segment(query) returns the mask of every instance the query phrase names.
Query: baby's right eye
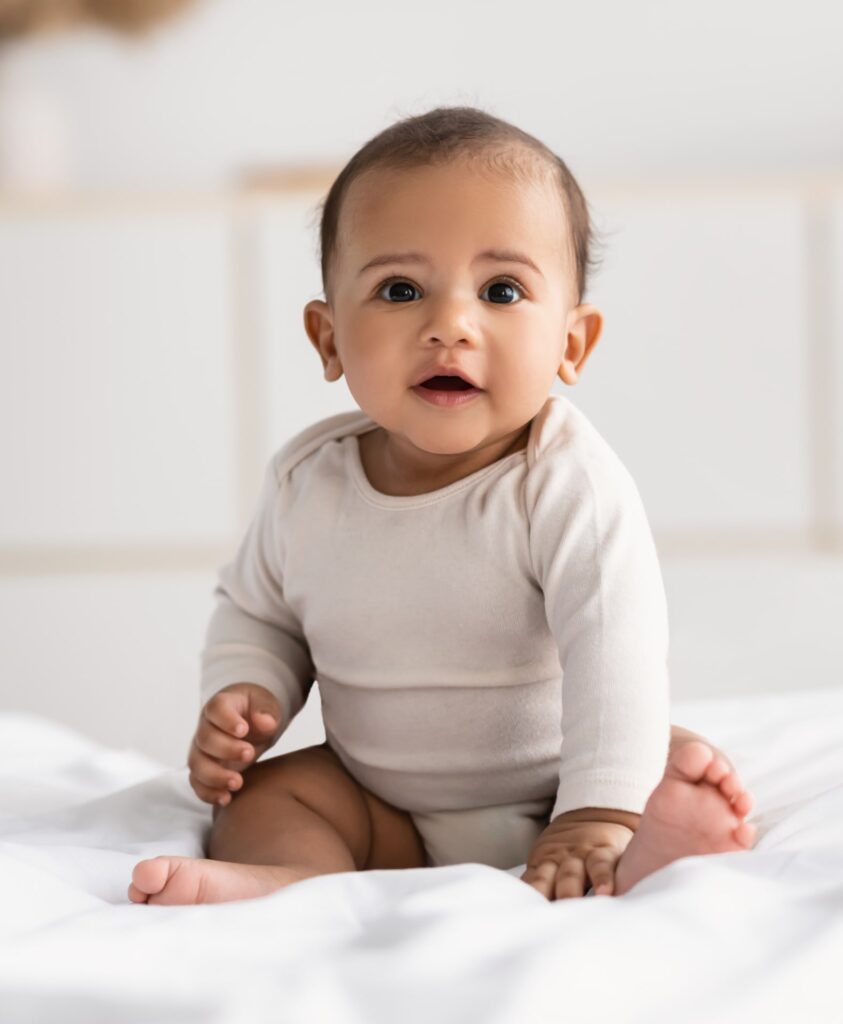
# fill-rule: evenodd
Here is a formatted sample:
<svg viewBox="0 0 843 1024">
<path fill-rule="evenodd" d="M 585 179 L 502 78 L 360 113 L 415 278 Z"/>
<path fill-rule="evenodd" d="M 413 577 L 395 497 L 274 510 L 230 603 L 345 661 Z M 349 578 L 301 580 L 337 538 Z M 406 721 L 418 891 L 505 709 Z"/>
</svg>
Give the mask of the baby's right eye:
<svg viewBox="0 0 843 1024">
<path fill-rule="evenodd" d="M 402 302 L 412 298 L 412 295 L 406 295 L 407 290 L 417 290 L 414 285 L 403 279 L 389 279 L 380 286 L 377 293 L 378 297 L 383 297 L 387 301 L 393 301 L 380 293 L 385 289 L 389 289 L 390 293 L 394 289 L 403 289 L 404 293 L 402 297 L 397 296 L 393 293 L 392 298 Z"/>
</svg>

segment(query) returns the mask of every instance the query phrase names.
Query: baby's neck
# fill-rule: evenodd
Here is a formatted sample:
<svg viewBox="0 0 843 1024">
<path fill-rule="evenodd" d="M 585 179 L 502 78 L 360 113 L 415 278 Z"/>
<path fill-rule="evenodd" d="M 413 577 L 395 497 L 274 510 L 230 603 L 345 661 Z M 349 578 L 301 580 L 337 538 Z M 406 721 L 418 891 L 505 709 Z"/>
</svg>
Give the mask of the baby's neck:
<svg viewBox="0 0 843 1024">
<path fill-rule="evenodd" d="M 358 436 L 358 444 L 362 463 L 368 479 L 374 489 L 387 495 L 398 496 L 416 496 L 443 488 L 527 446 L 531 424 L 527 424 L 515 437 L 476 452 L 469 453 L 439 471 L 424 468 L 407 466 L 405 461 L 390 442 L 390 434 L 380 427 Z"/>
</svg>

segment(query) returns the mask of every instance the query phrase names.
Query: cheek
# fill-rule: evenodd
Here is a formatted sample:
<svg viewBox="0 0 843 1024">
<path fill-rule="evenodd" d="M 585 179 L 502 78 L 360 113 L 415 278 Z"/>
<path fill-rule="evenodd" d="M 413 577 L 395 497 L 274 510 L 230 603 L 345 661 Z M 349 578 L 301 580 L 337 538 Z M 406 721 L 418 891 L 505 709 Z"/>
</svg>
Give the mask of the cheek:
<svg viewBox="0 0 843 1024">
<path fill-rule="evenodd" d="M 374 322 L 376 318 L 369 318 L 369 324 L 360 319 L 352 332 L 346 335 L 345 357 L 346 375 L 355 381 L 361 389 L 376 395 L 386 393 L 387 388 L 393 389 L 412 377 L 413 359 L 407 352 L 406 344 L 384 327 L 383 323 Z"/>
<path fill-rule="evenodd" d="M 521 324 L 512 334 L 496 340 L 494 348 L 490 353 L 496 367 L 500 367 L 502 372 L 513 375 L 517 379 L 533 374 L 539 364 L 547 359 L 546 348 L 539 343 L 528 325 Z M 545 353 L 543 360 L 541 354 Z"/>
<path fill-rule="evenodd" d="M 505 393 L 512 399 L 522 398 L 530 402 L 534 401 L 536 394 L 546 395 L 552 386 L 557 370 L 556 352 L 550 346 L 533 344 L 523 337 L 510 340 L 510 344 L 496 348 L 494 360 L 490 365 L 491 388 L 496 386 L 505 389 Z"/>
<path fill-rule="evenodd" d="M 383 326 L 379 324 L 376 317 L 368 316 L 364 313 L 358 313 L 343 320 L 341 329 L 344 348 L 347 360 L 359 363 L 370 361 L 376 357 L 381 349 L 385 347 Z"/>
<path fill-rule="evenodd" d="M 372 350 L 388 348 L 390 340 L 397 341 L 406 336 L 406 326 L 402 325 L 398 319 L 370 309 L 358 311 L 354 317 L 349 319 L 347 326 L 349 337 L 353 338 L 356 346 L 362 350 L 368 349 Z"/>
</svg>

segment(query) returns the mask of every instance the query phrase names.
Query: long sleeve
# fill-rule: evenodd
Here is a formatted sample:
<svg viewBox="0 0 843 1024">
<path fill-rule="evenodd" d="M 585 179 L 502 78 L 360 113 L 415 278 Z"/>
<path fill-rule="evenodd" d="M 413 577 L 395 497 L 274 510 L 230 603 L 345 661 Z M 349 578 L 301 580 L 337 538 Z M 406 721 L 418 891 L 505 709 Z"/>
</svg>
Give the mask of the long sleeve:
<svg viewBox="0 0 843 1024">
<path fill-rule="evenodd" d="M 527 495 L 531 552 L 536 578 L 543 591 L 548 624 L 557 642 L 562 670 L 562 742 L 558 791 L 551 817 L 583 807 L 605 807 L 639 813 L 663 775 L 669 748 L 668 620 L 666 599 L 656 550 L 641 498 L 633 479 L 615 454 L 602 442 L 567 446 L 550 454 L 544 469 Z"/>
<path fill-rule="evenodd" d="M 314 666 L 300 624 L 284 599 L 282 566 L 284 552 L 281 498 L 282 486 L 277 478 L 274 458 L 267 467 L 256 511 L 232 561 L 220 569 L 214 594 L 217 604 L 208 624 L 201 659 L 200 693 L 203 706 L 214 693 L 235 682 L 250 682 L 262 685 L 273 693 L 281 705 L 283 716 L 282 732 L 302 708 L 314 680 Z"/>
</svg>

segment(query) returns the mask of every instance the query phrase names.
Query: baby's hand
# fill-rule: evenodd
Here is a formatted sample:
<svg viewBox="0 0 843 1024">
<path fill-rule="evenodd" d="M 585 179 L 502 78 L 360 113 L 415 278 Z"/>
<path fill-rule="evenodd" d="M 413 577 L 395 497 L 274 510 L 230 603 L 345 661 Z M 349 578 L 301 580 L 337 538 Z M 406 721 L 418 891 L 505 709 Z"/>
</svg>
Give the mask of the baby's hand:
<svg viewBox="0 0 843 1024">
<path fill-rule="evenodd" d="M 276 697 L 261 685 L 243 682 L 229 685 L 214 695 L 201 710 L 197 729 L 191 744 L 187 764 L 190 769 L 189 781 L 196 794 L 205 802 L 224 805 L 231 801 L 230 789 L 239 789 L 242 784 L 241 772 L 276 741 L 281 720 L 281 709 Z"/>
<path fill-rule="evenodd" d="M 597 895 L 610 895 L 614 888 L 614 874 L 616 865 L 634 834 L 631 828 L 614 822 L 592 821 L 566 821 L 557 817 L 538 837 L 527 860 L 527 867 L 521 878 L 551 900 L 582 896 L 591 884 Z"/>
</svg>

